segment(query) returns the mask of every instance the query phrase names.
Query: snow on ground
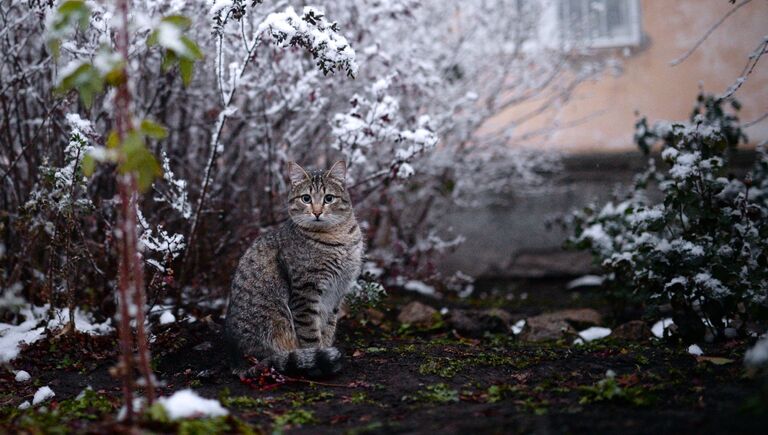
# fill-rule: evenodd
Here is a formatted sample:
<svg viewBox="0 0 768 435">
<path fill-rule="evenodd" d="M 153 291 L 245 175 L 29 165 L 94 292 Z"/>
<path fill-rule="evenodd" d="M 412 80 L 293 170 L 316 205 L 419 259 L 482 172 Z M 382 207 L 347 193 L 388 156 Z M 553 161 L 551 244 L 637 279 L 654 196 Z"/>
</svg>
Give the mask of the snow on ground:
<svg viewBox="0 0 768 435">
<path fill-rule="evenodd" d="M 52 389 L 48 386 L 43 386 L 36 391 L 33 398 L 32 405 L 37 405 L 50 399 L 56 396 Z"/>
<path fill-rule="evenodd" d="M 434 287 L 428 285 L 420 281 L 414 280 L 410 280 L 405 283 L 403 287 L 407 290 L 414 291 L 426 295 L 434 295 L 435 291 Z"/>
<path fill-rule="evenodd" d="M 570 290 L 573 289 L 583 287 L 597 287 L 602 285 L 604 280 L 603 276 L 593 275 L 585 275 L 570 281 L 566 285 L 566 289 Z"/>
<path fill-rule="evenodd" d="M 699 356 L 703 355 L 703 351 L 697 344 L 693 344 L 688 347 L 688 353 L 695 356 Z"/>
<path fill-rule="evenodd" d="M 165 311 L 160 317 L 159 321 L 161 325 L 170 324 L 170 323 L 174 323 L 176 320 L 175 316 L 169 311 Z"/>
<path fill-rule="evenodd" d="M 171 397 L 163 397 L 157 400 L 165 409 L 170 419 L 173 420 L 184 418 L 211 417 L 223 416 L 228 415 L 228 411 L 222 406 L 218 400 L 203 398 L 191 389 L 186 389 L 175 392 Z"/>
<path fill-rule="evenodd" d="M 525 319 L 520 319 L 522 320 L 517 321 L 511 328 L 513 334 L 516 335 L 520 334 L 524 328 L 526 321 Z"/>
<path fill-rule="evenodd" d="M 671 318 L 668 318 L 657 321 L 652 327 L 651 330 L 654 336 L 660 338 L 664 337 L 664 331 L 668 328 L 674 324 Z"/>
<path fill-rule="evenodd" d="M 15 381 L 20 382 L 25 382 L 31 379 L 31 377 L 29 373 L 23 370 L 19 370 L 21 371 L 16 372 L 15 379 Z"/>
<path fill-rule="evenodd" d="M 20 313 L 26 320 L 18 325 L 0 323 L 0 362 L 7 362 L 16 357 L 19 352 L 19 343 L 23 342 L 32 343 L 40 339 L 44 331 L 44 327 L 37 327 L 40 318 L 44 315 L 46 308 L 40 308 L 32 306 L 20 309 Z"/>
<path fill-rule="evenodd" d="M 31 405 L 32 404 L 28 401 L 24 401 L 24 402 L 18 405 L 18 409 L 23 410 L 24 410 L 28 409 Z"/>
<path fill-rule="evenodd" d="M 767 364 L 768 362 L 768 336 L 764 336 L 750 349 L 746 352 L 745 357 L 745 362 L 747 365 L 755 367 Z"/>
<path fill-rule="evenodd" d="M 0 323 L 0 363 L 8 362 L 19 354 L 19 343 L 34 343 L 43 337 L 45 329 L 41 324 L 48 309 L 48 305 L 38 307 L 31 305 L 20 307 L 19 314 L 25 319 L 21 324 L 17 325 L 6 323 Z M 111 318 L 103 323 L 94 323 L 89 316 L 78 308 L 75 312 L 76 330 L 91 334 L 104 334 L 112 331 Z M 69 309 L 57 309 L 53 317 L 48 323 L 48 329 L 62 328 L 67 322 L 69 317 Z"/>
<path fill-rule="evenodd" d="M 579 337 L 583 339 L 585 342 L 589 342 L 595 340 L 607 337 L 611 334 L 611 329 L 603 327 L 590 327 L 578 333 Z"/>
</svg>

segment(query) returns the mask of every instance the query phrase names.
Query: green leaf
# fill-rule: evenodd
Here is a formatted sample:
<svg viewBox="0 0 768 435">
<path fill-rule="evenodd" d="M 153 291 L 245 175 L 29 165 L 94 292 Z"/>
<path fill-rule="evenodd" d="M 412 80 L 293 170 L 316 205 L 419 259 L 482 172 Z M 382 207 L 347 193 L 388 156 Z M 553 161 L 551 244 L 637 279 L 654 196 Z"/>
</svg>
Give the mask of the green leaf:
<svg viewBox="0 0 768 435">
<path fill-rule="evenodd" d="M 64 93 L 73 89 L 77 90 L 80 94 L 81 98 L 86 106 L 90 107 L 94 96 L 102 91 L 104 83 L 102 78 L 96 69 L 91 64 L 83 62 L 69 74 L 60 79 L 60 84 L 57 91 Z"/>
<path fill-rule="evenodd" d="M 164 139 L 168 134 L 167 129 L 163 126 L 150 120 L 145 119 L 141 121 L 140 127 L 140 131 L 147 136 L 156 139 Z"/>
<path fill-rule="evenodd" d="M 194 66 L 194 62 L 190 60 L 184 59 L 179 59 L 179 68 L 184 85 L 187 86 L 190 84 L 192 79 Z"/>
<path fill-rule="evenodd" d="M 204 56 L 198 45 L 192 40 L 186 36 L 182 36 L 181 39 L 182 43 L 184 44 L 188 51 L 191 55 L 191 60 L 203 60 Z M 190 57 L 189 55 L 184 57 Z"/>
<path fill-rule="evenodd" d="M 192 23 L 190 19 L 183 15 L 170 15 L 165 17 L 160 21 L 172 24 L 182 29 L 188 29 Z"/>
<path fill-rule="evenodd" d="M 108 149 L 114 149 L 118 147 L 119 145 L 119 138 L 117 132 L 113 129 L 108 135 L 106 143 Z"/>
<path fill-rule="evenodd" d="M 53 55 L 54 59 L 56 59 L 57 60 L 60 56 L 60 51 L 62 43 L 60 39 L 56 38 L 49 40 L 48 45 Z"/>
<path fill-rule="evenodd" d="M 149 46 L 153 46 L 158 44 L 158 33 L 155 29 L 155 31 L 151 32 L 147 39 L 147 45 Z"/>
<path fill-rule="evenodd" d="M 150 151 L 145 147 L 138 134 L 134 132 L 126 137 L 123 148 L 125 159 L 119 167 L 119 171 L 124 174 L 128 173 L 132 173 L 136 174 L 138 187 L 141 192 L 144 192 L 150 188 L 155 178 L 162 175 L 162 171 L 158 162 Z M 138 136 L 138 142 L 135 140 Z"/>
<path fill-rule="evenodd" d="M 93 174 L 95 170 L 95 166 L 96 162 L 94 158 L 91 154 L 86 154 L 82 160 L 82 171 L 85 176 L 89 177 Z"/>
<path fill-rule="evenodd" d="M 66 0 L 57 8 L 57 15 L 54 19 L 53 28 L 55 30 L 61 30 L 76 22 L 79 27 L 84 30 L 86 29 L 89 23 L 90 13 L 90 9 L 83 0 Z"/>
</svg>

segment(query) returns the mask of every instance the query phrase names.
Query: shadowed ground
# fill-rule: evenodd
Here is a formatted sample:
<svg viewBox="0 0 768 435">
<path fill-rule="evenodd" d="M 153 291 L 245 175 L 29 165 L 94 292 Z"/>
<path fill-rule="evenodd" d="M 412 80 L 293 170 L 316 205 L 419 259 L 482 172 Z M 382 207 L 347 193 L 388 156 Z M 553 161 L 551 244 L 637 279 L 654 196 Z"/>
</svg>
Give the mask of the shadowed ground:
<svg viewBox="0 0 768 435">
<path fill-rule="evenodd" d="M 704 347 L 705 355 L 719 358 L 697 359 L 682 346 L 653 340 L 631 342 L 606 339 L 579 346 L 571 346 L 572 338 L 546 343 L 527 343 L 510 333 L 486 333 L 475 339 L 458 335 L 439 318 L 428 328 L 403 327 L 395 318 L 404 299 L 392 296 L 382 309 L 385 318 L 375 324 L 349 318 L 342 320 L 339 341 L 348 358 L 342 375 L 319 382 L 263 376 L 249 384 L 231 376 L 226 369 L 219 336 L 221 321 L 216 315 L 190 324 L 181 322 L 156 328 L 157 337 L 153 344 L 153 361 L 158 377 L 167 383 L 161 390 L 164 396 L 183 388 L 192 388 L 205 397 L 219 398 L 234 416 L 181 424 L 146 420 L 143 427 L 157 432 L 190 431 L 333 433 L 472 433 L 750 433 L 767 426 L 765 387 L 758 379 L 746 377 L 742 362 L 745 342 L 735 341 Z M 120 401 L 119 383 L 107 374 L 115 359 L 115 337 L 78 336 L 57 341 L 41 341 L 26 349 L 12 367 L 30 371 L 34 384 L 17 384 L 6 370 L 0 376 L 0 424 L 8 431 L 60 428 L 82 432 L 99 432 L 122 429 L 114 420 Z M 486 291 L 469 300 L 421 300 L 437 308 L 499 307 L 508 310 L 514 320 L 563 307 L 601 306 L 595 294 L 564 292 L 562 282 L 538 282 L 507 285 L 497 294 Z M 50 385 L 56 394 L 54 407 L 68 410 L 57 415 L 18 411 L 15 407 L 42 385 Z M 70 401 L 88 385 L 95 390 L 93 402 Z M 614 378 L 605 378 L 608 369 L 616 373 Z"/>
</svg>

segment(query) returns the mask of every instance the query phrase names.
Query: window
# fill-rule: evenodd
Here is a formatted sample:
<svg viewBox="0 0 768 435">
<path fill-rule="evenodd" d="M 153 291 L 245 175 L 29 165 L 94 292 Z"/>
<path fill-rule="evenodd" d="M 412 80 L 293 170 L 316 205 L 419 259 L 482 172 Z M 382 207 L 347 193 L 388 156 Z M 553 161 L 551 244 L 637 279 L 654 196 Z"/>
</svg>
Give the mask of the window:
<svg viewBox="0 0 768 435">
<path fill-rule="evenodd" d="M 638 0 L 560 0 L 560 6 L 559 15 L 562 35 L 567 43 L 575 42 L 593 48 L 599 48 L 622 47 L 639 45 L 641 41 L 640 20 L 640 14 Z"/>
</svg>

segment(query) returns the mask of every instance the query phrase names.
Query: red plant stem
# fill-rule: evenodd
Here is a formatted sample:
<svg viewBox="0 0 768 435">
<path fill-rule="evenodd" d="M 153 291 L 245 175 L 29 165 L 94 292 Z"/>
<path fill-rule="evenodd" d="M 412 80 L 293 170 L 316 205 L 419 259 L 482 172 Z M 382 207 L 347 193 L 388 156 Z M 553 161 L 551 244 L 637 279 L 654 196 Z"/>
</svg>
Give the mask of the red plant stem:
<svg viewBox="0 0 768 435">
<path fill-rule="evenodd" d="M 120 244 L 119 281 L 119 305 L 120 311 L 119 334 L 119 344 L 121 356 L 119 367 L 119 374 L 122 379 L 122 387 L 127 413 L 127 421 L 132 422 L 134 417 L 133 402 L 133 338 L 130 324 L 129 295 L 131 288 L 129 264 L 127 260 L 128 256 L 128 246 L 125 239 L 126 218 L 130 204 L 130 193 L 125 178 L 128 176 L 119 176 L 118 181 L 121 204 L 121 216 L 118 228 Z"/>
<path fill-rule="evenodd" d="M 151 372 L 148 342 L 144 326 L 145 316 L 144 309 L 145 305 L 143 271 L 138 245 L 136 208 L 135 199 L 138 195 L 135 175 L 131 173 L 118 175 L 119 192 L 121 201 L 121 216 L 118 227 L 121 243 L 119 291 L 121 312 L 120 333 L 122 364 L 123 390 L 126 402 L 128 420 L 132 421 L 134 413 L 132 400 L 133 396 L 133 339 L 130 324 L 131 310 L 129 306 L 133 304 L 136 323 L 136 343 L 138 350 L 138 367 L 144 378 L 147 400 L 151 404 L 154 399 L 153 377 Z M 115 123 L 117 136 L 121 143 L 132 129 L 131 102 L 131 95 L 128 83 L 128 47 L 129 43 L 128 24 L 128 0 L 118 0 L 117 7 L 122 19 L 115 36 L 117 50 L 123 59 L 122 78 L 115 95 Z"/>
</svg>

